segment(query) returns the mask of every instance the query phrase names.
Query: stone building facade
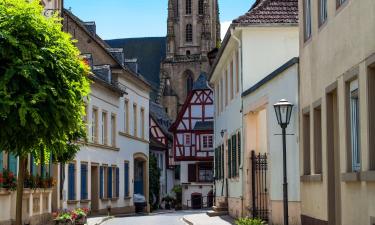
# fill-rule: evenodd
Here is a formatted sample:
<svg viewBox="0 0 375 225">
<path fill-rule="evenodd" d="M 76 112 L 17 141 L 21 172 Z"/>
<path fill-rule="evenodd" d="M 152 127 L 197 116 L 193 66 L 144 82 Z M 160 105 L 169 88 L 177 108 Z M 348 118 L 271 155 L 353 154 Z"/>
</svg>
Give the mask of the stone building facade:
<svg viewBox="0 0 375 225">
<path fill-rule="evenodd" d="M 199 0 L 195 1 L 189 0 L 168 0 L 168 7 L 167 36 L 166 43 L 167 47 L 166 54 L 166 58 L 162 61 L 160 71 L 160 87 L 158 92 L 157 101 L 165 107 L 166 111 L 171 118 L 175 120 L 179 110 L 186 98 L 188 93 L 192 88 L 194 82 L 202 72 L 208 72 L 210 68 L 207 54 L 218 46 L 220 42 L 220 28 L 218 0 Z"/>
</svg>

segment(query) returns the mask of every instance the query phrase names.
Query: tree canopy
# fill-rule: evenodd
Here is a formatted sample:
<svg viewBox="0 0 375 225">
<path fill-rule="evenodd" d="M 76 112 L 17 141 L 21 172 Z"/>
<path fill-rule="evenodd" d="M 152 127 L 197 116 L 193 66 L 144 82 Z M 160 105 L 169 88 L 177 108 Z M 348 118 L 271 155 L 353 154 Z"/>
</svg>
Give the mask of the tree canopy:
<svg viewBox="0 0 375 225">
<path fill-rule="evenodd" d="M 62 31 L 62 23 L 57 14 L 47 19 L 43 14 L 43 8 L 37 0 L 28 1 L 22 0 L 0 0 L 0 149 L 22 157 L 30 153 L 36 155 L 42 148 L 47 154 L 52 153 L 57 161 L 66 161 L 71 159 L 79 149 L 77 140 L 86 136 L 85 125 L 82 119 L 85 113 L 84 99 L 89 94 L 89 85 L 88 76 L 89 68 L 80 57 L 80 52 L 74 45 L 70 35 Z"/>
</svg>

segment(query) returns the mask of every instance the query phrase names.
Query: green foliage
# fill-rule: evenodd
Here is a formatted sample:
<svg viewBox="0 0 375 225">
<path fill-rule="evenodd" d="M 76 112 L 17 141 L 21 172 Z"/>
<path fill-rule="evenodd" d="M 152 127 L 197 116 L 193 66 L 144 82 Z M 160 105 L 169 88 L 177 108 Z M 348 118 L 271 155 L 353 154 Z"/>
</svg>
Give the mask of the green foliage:
<svg viewBox="0 0 375 225">
<path fill-rule="evenodd" d="M 87 76 L 89 69 L 79 57 L 80 51 L 73 45 L 70 34 L 62 32 L 61 20 L 55 15 L 48 19 L 43 16 L 43 9 L 37 0 L 26 1 L 22 0 L 0 0 L 0 132 L 0 148 L 19 156 L 26 156 L 29 152 L 35 157 L 48 159 L 52 152 L 55 161 L 65 162 L 71 160 L 79 149 L 78 139 L 86 137 L 85 125 L 82 119 L 85 112 L 83 101 L 89 92 L 89 82 Z"/>
<path fill-rule="evenodd" d="M 260 219 L 254 218 L 256 219 L 248 218 L 241 218 L 235 221 L 236 225 L 262 225 L 266 223 Z"/>
<path fill-rule="evenodd" d="M 158 202 L 160 190 L 160 178 L 161 174 L 159 169 L 157 165 L 157 160 L 155 156 L 151 154 L 150 153 L 149 162 L 149 181 L 150 197 L 149 201 L 152 205 L 152 209 L 157 209 L 158 207 Z M 156 202 L 157 203 L 153 204 L 154 201 L 153 200 L 154 196 L 156 198 Z"/>
<path fill-rule="evenodd" d="M 175 202 L 175 209 L 178 210 L 182 209 L 182 186 L 180 185 L 175 185 L 172 190 L 173 194 L 174 192 L 176 197 Z"/>
</svg>

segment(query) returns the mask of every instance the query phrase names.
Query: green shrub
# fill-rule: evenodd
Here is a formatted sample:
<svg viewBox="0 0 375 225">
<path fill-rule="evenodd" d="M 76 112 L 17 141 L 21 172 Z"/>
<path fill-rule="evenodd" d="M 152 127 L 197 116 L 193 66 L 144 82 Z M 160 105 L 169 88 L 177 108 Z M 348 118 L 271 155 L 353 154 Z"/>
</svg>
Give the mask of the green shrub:
<svg viewBox="0 0 375 225">
<path fill-rule="evenodd" d="M 254 218 L 256 219 L 248 218 L 241 218 L 235 221 L 236 225 L 262 225 L 266 223 L 260 219 Z"/>
</svg>

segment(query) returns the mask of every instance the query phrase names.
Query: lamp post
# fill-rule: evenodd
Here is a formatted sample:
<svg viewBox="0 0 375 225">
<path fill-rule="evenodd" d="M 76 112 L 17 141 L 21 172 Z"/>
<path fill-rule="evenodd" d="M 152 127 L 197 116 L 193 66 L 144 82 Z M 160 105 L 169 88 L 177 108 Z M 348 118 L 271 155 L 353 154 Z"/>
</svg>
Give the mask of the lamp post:
<svg viewBox="0 0 375 225">
<path fill-rule="evenodd" d="M 286 129 L 289 124 L 291 116 L 293 105 L 285 99 L 281 99 L 278 103 L 274 104 L 274 107 L 278 123 L 282 129 L 283 149 L 283 192 L 284 214 L 284 225 L 288 225 L 288 185 L 287 181 L 286 150 Z"/>
</svg>

